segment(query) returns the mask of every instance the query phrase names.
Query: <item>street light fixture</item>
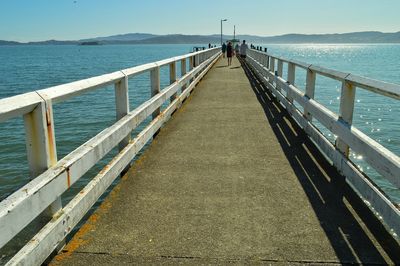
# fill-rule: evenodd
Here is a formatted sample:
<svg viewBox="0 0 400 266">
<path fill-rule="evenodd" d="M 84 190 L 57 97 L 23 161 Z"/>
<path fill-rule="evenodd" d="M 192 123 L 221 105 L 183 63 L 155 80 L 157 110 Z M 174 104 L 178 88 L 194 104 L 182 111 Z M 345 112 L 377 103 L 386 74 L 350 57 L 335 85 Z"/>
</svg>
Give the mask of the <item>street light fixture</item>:
<svg viewBox="0 0 400 266">
<path fill-rule="evenodd" d="M 222 37 L 223 31 L 222 22 L 227 21 L 227 19 L 221 19 L 221 47 L 223 43 L 223 41 Z"/>
</svg>

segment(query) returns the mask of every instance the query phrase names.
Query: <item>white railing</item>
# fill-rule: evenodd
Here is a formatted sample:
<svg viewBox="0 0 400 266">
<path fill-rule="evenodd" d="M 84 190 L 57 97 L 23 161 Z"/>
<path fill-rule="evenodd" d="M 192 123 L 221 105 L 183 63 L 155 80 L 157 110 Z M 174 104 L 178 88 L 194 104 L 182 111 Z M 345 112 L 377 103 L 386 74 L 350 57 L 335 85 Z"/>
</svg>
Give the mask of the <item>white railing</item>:
<svg viewBox="0 0 400 266">
<path fill-rule="evenodd" d="M 32 181 L 11 195 L 0 203 L 0 248 L 5 245 L 38 216 L 44 213 L 51 219 L 7 264 L 16 264 L 39 265 L 63 242 L 66 237 L 110 185 L 130 163 L 135 156 L 169 118 L 174 111 L 178 108 L 194 87 L 220 56 L 220 47 L 206 50 L 135 67 L 108 74 L 0 100 L 0 122 L 16 117 L 23 116 L 25 125 L 28 161 Z M 52 108 L 53 104 L 61 102 L 89 91 L 104 87 L 111 84 L 115 85 L 117 123 L 110 126 L 66 156 L 58 161 L 57 157 Z M 61 203 L 61 195 L 118 144 L 120 152 L 68 203 L 63 207 Z M 129 111 L 128 79 L 145 72 L 150 72 L 151 90 L 152 97 L 134 110 Z M 169 66 L 170 85 L 160 91 L 160 70 L 161 66 Z M 133 140 L 130 136 L 133 130 L 151 114 L 154 119 Z M 179 62 L 181 66 L 181 79 L 176 78 L 176 66 Z M 162 113 L 160 108 L 169 99 L 170 103 Z M 189 61 L 189 72 L 187 72 L 187 61 Z"/>
<path fill-rule="evenodd" d="M 362 77 L 292 60 L 282 58 L 266 53 L 255 50 L 248 50 L 247 62 L 259 78 L 279 101 L 284 105 L 286 109 L 314 142 L 332 162 L 342 175 L 346 177 L 346 181 L 357 191 L 362 198 L 370 203 L 372 208 L 379 213 L 390 230 L 400 237 L 400 208 L 394 203 L 363 173 L 349 160 L 349 149 L 363 156 L 367 163 L 397 188 L 400 188 L 400 158 L 396 155 L 363 133 L 352 125 L 355 95 L 356 88 L 360 88 L 398 100 L 400 99 L 400 85 L 392 84 Z M 314 99 L 316 75 L 319 75 L 342 82 L 339 114 L 334 113 Z M 295 86 L 295 71 L 297 67 L 307 70 L 305 91 L 304 93 Z M 313 118 L 317 120 L 337 137 L 335 144 L 331 143 L 317 128 L 312 122 Z M 284 62 L 287 66 L 287 81 L 282 77 Z M 295 102 L 305 108 L 303 112 L 295 106 Z"/>
</svg>

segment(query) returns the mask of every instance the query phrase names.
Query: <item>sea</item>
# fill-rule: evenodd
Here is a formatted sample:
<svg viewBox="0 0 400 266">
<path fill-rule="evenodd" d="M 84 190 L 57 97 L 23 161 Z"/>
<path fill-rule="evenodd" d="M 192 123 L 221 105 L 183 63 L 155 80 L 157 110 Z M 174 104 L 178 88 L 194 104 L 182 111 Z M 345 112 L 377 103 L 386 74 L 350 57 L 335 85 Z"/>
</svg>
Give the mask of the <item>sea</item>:
<svg viewBox="0 0 400 266">
<path fill-rule="evenodd" d="M 90 46 L 68 45 L 32 45 L 0 46 L 0 99 L 24 93 L 112 72 L 131 67 L 191 52 L 194 46 L 206 46 L 206 44 L 186 45 L 102 45 Z M 400 45 L 392 44 L 272 44 L 253 44 L 268 49 L 268 53 L 317 65 L 388 82 L 400 84 Z M 101 131 L 115 122 L 115 100 L 113 87 L 109 86 L 54 105 L 55 130 L 58 160 L 62 158 Z M 353 125 L 398 156 L 400 155 L 400 105 L 398 101 L 357 88 Z M 0 124 L 0 200 L 4 199 L 30 181 L 26 152 L 23 118 L 14 118 Z M 315 99 L 338 114 L 339 108 L 341 83 L 322 77 L 317 77 Z M 351 152 L 351 159 L 361 170 L 370 176 L 393 201 L 400 203 L 400 191 L 374 171 L 364 160 L 364 155 Z M 149 74 L 145 73 L 129 80 L 130 106 L 132 110 L 150 98 Z M 115 148 L 109 155 L 92 169 L 72 187 L 71 191 L 63 195 L 64 204 L 80 190 L 116 153 Z M 303 90 L 305 86 L 305 71 L 296 70 L 296 86 Z M 168 69 L 164 67 L 161 71 L 161 87 L 168 86 Z M 321 125 L 317 123 L 322 132 L 333 142 L 336 137 Z M 138 132 L 150 121 L 146 120 L 133 134 Z"/>
</svg>

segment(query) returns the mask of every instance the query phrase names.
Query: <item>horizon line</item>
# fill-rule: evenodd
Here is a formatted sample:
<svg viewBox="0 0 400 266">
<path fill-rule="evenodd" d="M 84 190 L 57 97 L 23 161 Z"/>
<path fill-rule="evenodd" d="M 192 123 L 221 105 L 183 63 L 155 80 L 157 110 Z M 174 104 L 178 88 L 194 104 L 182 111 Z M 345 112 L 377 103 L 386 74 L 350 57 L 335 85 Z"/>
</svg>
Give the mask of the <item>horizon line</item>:
<svg viewBox="0 0 400 266">
<path fill-rule="evenodd" d="M 0 39 L 0 41 L 12 42 L 23 43 L 21 44 L 28 43 L 36 42 L 57 41 L 67 42 L 69 41 L 74 42 L 99 38 L 106 38 L 114 36 L 121 36 L 131 34 L 148 34 L 158 36 L 169 36 L 173 35 L 192 36 L 212 36 L 216 35 L 220 36 L 220 33 L 206 34 L 195 34 L 175 33 L 159 34 L 155 33 L 143 32 L 130 32 L 126 33 L 121 33 L 113 34 L 106 36 L 87 37 L 78 39 L 59 39 L 53 38 L 42 40 L 32 41 L 34 40 L 26 41 L 20 41 Z M 260 35 L 244 33 L 245 34 L 238 34 L 235 36 L 246 35 L 256 37 L 266 38 L 279 37 L 289 35 L 303 35 L 307 36 L 320 35 L 339 35 L 346 34 L 374 32 L 376 33 L 391 34 L 400 33 L 400 30 L 392 32 L 387 32 L 376 30 L 369 30 L 365 31 L 358 31 L 346 32 L 324 33 L 295 33 L 295 32 L 276 35 Z M 233 34 L 223 34 L 223 36 L 233 36 Z M 149 37 L 152 38 L 154 37 Z"/>
</svg>

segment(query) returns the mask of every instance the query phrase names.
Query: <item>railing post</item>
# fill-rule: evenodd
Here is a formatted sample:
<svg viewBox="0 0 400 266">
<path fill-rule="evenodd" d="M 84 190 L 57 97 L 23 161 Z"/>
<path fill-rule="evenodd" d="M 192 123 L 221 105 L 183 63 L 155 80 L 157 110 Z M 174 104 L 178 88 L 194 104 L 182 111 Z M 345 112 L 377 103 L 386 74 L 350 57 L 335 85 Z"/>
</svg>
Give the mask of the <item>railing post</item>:
<svg viewBox="0 0 400 266">
<path fill-rule="evenodd" d="M 128 82 L 128 78 L 126 75 L 125 77 L 114 85 L 115 89 L 116 112 L 116 119 L 119 120 L 123 117 L 127 115 L 129 112 L 129 103 Z M 127 137 L 122 140 L 119 144 L 119 150 L 121 151 L 125 146 L 129 144 L 130 138 L 130 133 Z"/>
<path fill-rule="evenodd" d="M 161 67 L 157 66 L 150 71 L 151 87 L 151 98 L 160 92 L 160 68 Z M 152 115 L 153 119 L 157 117 L 160 113 L 160 107 L 154 111 Z"/>
<path fill-rule="evenodd" d="M 26 135 L 26 145 L 30 176 L 33 179 L 38 176 L 57 163 L 57 154 L 55 137 L 52 105 L 52 101 L 49 99 L 44 99 L 42 95 L 40 95 L 44 100 L 31 112 L 24 115 L 24 123 Z M 51 203 L 42 214 L 43 219 L 50 220 L 58 211 L 62 209 L 62 205 L 61 196 Z M 60 249 L 64 244 L 64 242 L 60 243 Z"/>
<path fill-rule="evenodd" d="M 194 62 L 194 56 L 190 56 L 189 59 L 189 71 L 190 71 L 195 67 Z"/>
<path fill-rule="evenodd" d="M 195 63 L 194 56 L 190 56 L 189 59 L 189 71 L 192 71 L 195 66 Z M 193 79 L 192 77 L 190 80 L 190 83 L 192 83 Z"/>
<path fill-rule="evenodd" d="M 290 84 L 294 85 L 295 81 L 295 66 L 292 62 L 288 63 L 288 73 L 287 80 Z"/>
<path fill-rule="evenodd" d="M 313 99 L 314 97 L 315 91 L 316 73 L 311 70 L 308 67 L 307 71 L 306 82 L 305 94 L 309 99 Z M 304 114 L 305 118 L 309 121 L 312 121 L 312 115 L 308 112 L 308 108 L 306 107 L 304 107 Z"/>
<path fill-rule="evenodd" d="M 266 67 L 267 63 L 266 64 L 267 58 L 265 54 L 262 54 L 262 66 L 265 67 Z"/>
<path fill-rule="evenodd" d="M 288 64 L 288 73 L 287 80 L 289 84 L 294 85 L 295 85 L 295 64 L 290 62 Z M 287 97 L 290 103 L 294 102 L 289 89 L 287 92 Z"/>
<path fill-rule="evenodd" d="M 274 57 L 270 57 L 270 71 L 273 72 L 275 71 L 275 58 Z"/>
<path fill-rule="evenodd" d="M 346 81 L 343 81 L 342 86 L 340 103 L 340 107 L 339 118 L 347 124 L 349 128 L 351 127 L 353 119 L 354 106 L 356 89 L 352 84 Z M 347 157 L 349 156 L 349 147 L 344 141 L 339 138 L 337 138 L 336 143 L 336 148 L 341 152 Z"/>
<path fill-rule="evenodd" d="M 199 59 L 199 55 L 195 55 L 195 66 L 201 65 L 200 64 Z"/>
<path fill-rule="evenodd" d="M 170 84 L 171 84 L 175 83 L 177 79 L 176 76 L 176 63 L 175 61 L 173 62 L 169 65 L 170 80 Z M 170 98 L 170 100 L 171 102 L 175 100 L 177 96 L 177 92 L 173 94 Z"/>
<path fill-rule="evenodd" d="M 270 72 L 274 73 L 275 71 L 275 58 L 270 56 L 270 61 L 269 66 Z M 268 75 L 268 79 L 269 81 L 269 77 Z"/>
<path fill-rule="evenodd" d="M 181 76 L 183 77 L 186 73 L 186 68 L 187 70 L 186 63 L 186 59 L 184 58 L 185 59 L 181 59 Z M 186 83 L 182 85 L 181 92 L 182 92 L 186 89 L 187 85 L 187 83 Z"/>
<path fill-rule="evenodd" d="M 278 59 L 277 70 L 277 75 L 280 77 L 282 77 L 283 71 L 283 61 Z M 276 85 L 276 90 L 280 92 L 281 90 L 280 85 L 279 87 L 277 82 Z"/>
<path fill-rule="evenodd" d="M 282 60 L 278 60 L 278 67 L 277 72 L 279 77 L 282 77 L 283 73 L 283 62 Z"/>
</svg>

